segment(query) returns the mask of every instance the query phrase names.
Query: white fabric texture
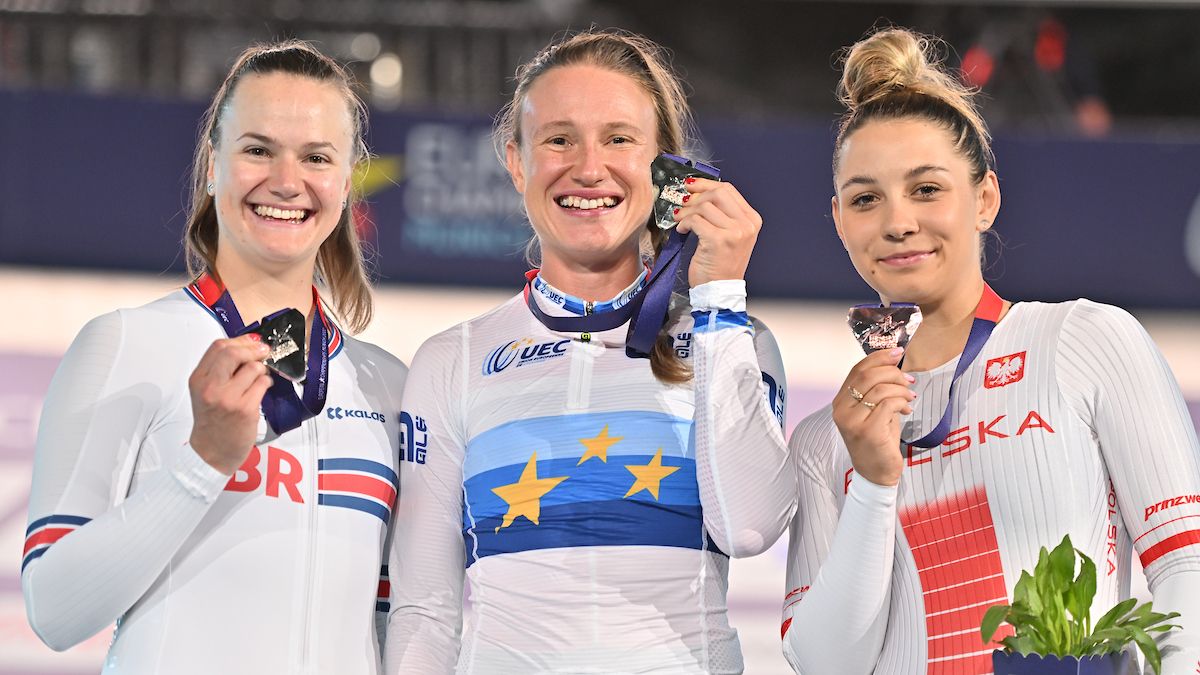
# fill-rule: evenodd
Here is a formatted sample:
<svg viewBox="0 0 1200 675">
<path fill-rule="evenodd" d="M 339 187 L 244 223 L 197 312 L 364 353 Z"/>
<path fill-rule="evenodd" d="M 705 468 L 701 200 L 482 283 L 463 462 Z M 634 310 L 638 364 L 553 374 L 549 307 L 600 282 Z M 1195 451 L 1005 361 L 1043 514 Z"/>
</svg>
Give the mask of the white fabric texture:
<svg viewBox="0 0 1200 675">
<path fill-rule="evenodd" d="M 75 339 L 51 383 L 39 428 L 22 583 L 30 624 L 53 649 L 69 648 L 117 620 L 118 627 L 105 664 L 104 673 L 377 673 L 381 661 L 375 619 L 383 555 L 394 488 L 404 365 L 384 351 L 334 332 L 326 409 L 294 430 L 260 443 L 232 480 L 209 466 L 187 444 L 193 422 L 187 378 L 213 340 L 226 337 L 212 313 L 183 290 L 143 307 L 112 312 L 90 322 Z"/>
<path fill-rule="evenodd" d="M 698 370 L 694 382 L 669 386 L 653 378 L 648 360 L 628 358 L 625 351 L 626 326 L 587 335 L 554 332 L 541 325 L 519 295 L 490 312 L 433 337 L 418 351 L 404 396 L 404 414 L 423 430 L 414 442 L 420 461 L 402 463 L 399 512 L 415 516 L 398 520 L 390 565 L 396 569 L 384 667 L 387 673 L 739 673 L 743 669 L 737 634 L 726 621 L 727 555 L 753 554 L 770 545 L 791 513 L 771 513 L 763 485 L 794 489 L 795 479 L 774 411 L 782 409 L 782 392 L 765 381 L 785 382 L 775 340 L 742 312 L 715 307 L 690 317 L 677 306 L 672 331 L 677 355 Z M 750 419 L 773 428 L 779 443 L 746 445 L 728 421 Z M 535 290 L 529 296 L 548 314 L 562 316 L 583 302 L 537 284 L 554 302 Z M 471 593 L 463 632 L 464 580 Z M 702 374 L 706 364 L 719 363 L 718 372 Z M 716 435 L 699 432 L 705 423 Z"/>
</svg>

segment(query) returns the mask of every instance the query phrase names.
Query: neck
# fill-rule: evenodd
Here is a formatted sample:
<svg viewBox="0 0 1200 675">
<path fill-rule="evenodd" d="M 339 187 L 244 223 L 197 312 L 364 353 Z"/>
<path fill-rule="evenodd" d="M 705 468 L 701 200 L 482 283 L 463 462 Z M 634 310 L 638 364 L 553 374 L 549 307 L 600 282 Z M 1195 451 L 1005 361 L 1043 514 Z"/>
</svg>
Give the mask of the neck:
<svg viewBox="0 0 1200 675">
<path fill-rule="evenodd" d="M 638 256 L 624 257 L 612 264 L 599 266 L 575 265 L 549 258 L 545 259 L 539 273 L 546 282 L 563 292 L 586 301 L 606 301 L 615 297 L 628 287 L 644 271 Z"/>
<path fill-rule="evenodd" d="M 961 354 L 974 320 L 975 312 L 984 288 L 983 280 L 979 279 L 958 292 L 948 297 L 919 303 L 923 321 L 906 348 L 904 363 L 904 371 L 925 371 L 938 367 Z"/>
<path fill-rule="evenodd" d="M 219 253 L 216 266 L 220 280 L 229 293 L 243 320 L 247 325 L 281 309 L 297 308 L 311 320 L 315 310 L 312 295 L 313 266 L 298 265 L 275 272 L 266 272 L 248 266 L 232 258 L 222 258 Z"/>
</svg>

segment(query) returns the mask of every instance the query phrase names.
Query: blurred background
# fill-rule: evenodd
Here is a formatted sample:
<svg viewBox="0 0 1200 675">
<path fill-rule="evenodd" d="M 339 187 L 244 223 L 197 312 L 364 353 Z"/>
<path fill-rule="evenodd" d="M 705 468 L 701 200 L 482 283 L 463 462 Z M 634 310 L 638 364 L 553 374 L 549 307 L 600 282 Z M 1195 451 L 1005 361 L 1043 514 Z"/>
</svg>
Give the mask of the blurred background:
<svg viewBox="0 0 1200 675">
<path fill-rule="evenodd" d="M 948 60 L 976 87 L 994 134 L 1004 200 L 986 276 L 1009 299 L 1057 300 L 1084 297 L 1125 306 L 1146 323 L 1178 377 L 1195 419 L 1200 415 L 1200 74 L 1200 0 L 1061 0 L 1057 2 L 895 2 L 543 0 L 0 0 L 0 291 L 8 318 L 0 338 L 0 533 L 0 583 L 0 675 L 97 672 L 108 634 L 59 655 L 40 645 L 25 623 L 18 572 L 36 424 L 46 386 L 66 346 L 86 320 L 116 307 L 141 305 L 184 283 L 180 244 L 198 119 L 234 56 L 249 42 L 299 36 L 350 65 L 371 108 L 370 146 L 376 157 L 361 175 L 363 236 L 374 250 L 380 312 L 365 336 L 408 361 L 424 337 L 494 306 L 520 287 L 527 230 L 516 196 L 489 143 L 491 117 L 511 94 L 513 70 L 564 29 L 617 26 L 643 33 L 669 48 L 692 91 L 699 132 L 694 155 L 716 162 L 764 217 L 765 224 L 749 273 L 751 309 L 779 335 L 789 377 L 788 428 L 828 401 L 859 353 L 844 325 L 845 305 L 872 299 L 841 250 L 829 217 L 830 171 L 838 56 L 872 26 L 898 23 L 946 38 Z M 733 563 L 729 607 L 745 648 L 748 673 L 785 673 L 777 635 L 785 552 L 778 546 L 760 557 Z"/>
</svg>

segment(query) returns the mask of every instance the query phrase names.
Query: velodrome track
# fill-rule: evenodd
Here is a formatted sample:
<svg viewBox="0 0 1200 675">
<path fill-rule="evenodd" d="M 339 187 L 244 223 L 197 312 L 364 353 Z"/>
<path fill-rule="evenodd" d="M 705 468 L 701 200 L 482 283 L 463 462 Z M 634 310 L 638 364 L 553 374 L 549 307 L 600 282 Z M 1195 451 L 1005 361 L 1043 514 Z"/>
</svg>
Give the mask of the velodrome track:
<svg viewBox="0 0 1200 675">
<path fill-rule="evenodd" d="M 98 673 L 108 641 L 108 631 L 63 654 L 55 654 L 38 641 L 26 624 L 19 577 L 33 449 L 41 401 L 59 359 L 80 327 L 91 317 L 117 308 L 141 305 L 181 286 L 183 279 L 172 276 L 51 272 L 33 269 L 0 267 L 0 297 L 5 298 L 6 324 L 0 332 L 0 562 L 0 661 L 0 675 Z M 780 343 L 788 375 L 788 428 L 828 401 L 860 353 L 844 325 L 845 303 L 772 301 L 751 301 L 749 310 L 771 327 Z M 383 285 L 377 289 L 376 320 L 361 338 L 382 346 L 408 363 L 424 338 L 493 307 L 511 294 L 493 290 L 441 290 L 422 287 Z M 779 652 L 779 607 L 784 588 L 785 545 L 778 544 L 766 554 L 731 564 L 730 619 L 739 631 L 750 675 L 790 673 Z M 1163 350 L 1189 402 L 1194 421 L 1200 426 L 1200 351 L 1194 347 L 1200 331 L 1200 313 L 1143 312 L 1131 306 Z M 1135 574 L 1134 592 L 1145 597 L 1144 581 Z M 1003 294 L 1003 281 L 994 284 Z"/>
</svg>

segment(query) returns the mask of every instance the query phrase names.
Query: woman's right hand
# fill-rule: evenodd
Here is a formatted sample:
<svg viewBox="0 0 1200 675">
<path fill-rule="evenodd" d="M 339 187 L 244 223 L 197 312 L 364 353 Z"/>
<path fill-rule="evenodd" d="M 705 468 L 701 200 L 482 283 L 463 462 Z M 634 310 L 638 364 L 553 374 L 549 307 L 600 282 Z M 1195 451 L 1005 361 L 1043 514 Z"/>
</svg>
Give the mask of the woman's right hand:
<svg viewBox="0 0 1200 675">
<path fill-rule="evenodd" d="M 257 435 L 261 400 L 273 381 L 262 361 L 270 352 L 258 335 L 249 334 L 233 338 L 217 340 L 208 349 L 188 380 L 193 412 L 193 426 L 189 443 L 196 453 L 209 464 L 226 475 L 232 475 L 243 463 L 253 447 Z"/>
<path fill-rule="evenodd" d="M 889 351 L 880 350 L 865 357 L 851 370 L 832 403 L 832 417 L 847 447 L 855 470 L 859 475 L 877 485 L 892 486 L 898 484 L 903 468 L 903 457 L 900 451 L 900 415 L 912 413 L 910 404 L 917 396 L 908 386 L 915 380 L 897 367 L 904 350 L 897 348 Z"/>
</svg>

